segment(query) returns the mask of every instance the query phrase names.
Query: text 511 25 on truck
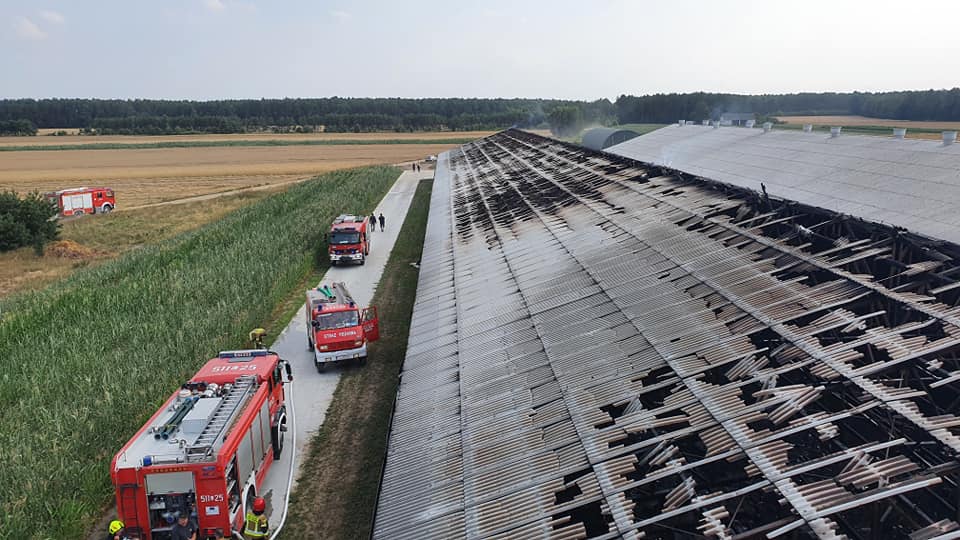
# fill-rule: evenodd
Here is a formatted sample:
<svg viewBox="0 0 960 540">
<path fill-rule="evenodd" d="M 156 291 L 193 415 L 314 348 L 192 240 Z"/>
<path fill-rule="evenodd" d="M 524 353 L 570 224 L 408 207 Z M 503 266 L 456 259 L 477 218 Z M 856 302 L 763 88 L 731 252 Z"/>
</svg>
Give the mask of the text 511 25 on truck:
<svg viewBox="0 0 960 540">
<path fill-rule="evenodd" d="M 343 214 L 337 217 L 332 224 L 328 237 L 328 254 L 332 265 L 356 262 L 363 265 L 370 248 L 370 239 L 369 234 L 372 230 L 373 225 L 366 217 Z"/>
<path fill-rule="evenodd" d="M 328 364 L 351 360 L 364 361 L 367 356 L 367 344 L 379 338 L 379 328 L 376 308 L 372 306 L 361 310 L 349 293 L 343 283 L 334 283 L 332 287 L 322 286 L 307 291 L 306 307 L 308 347 L 315 352 L 315 363 L 318 371 L 323 371 Z"/>
</svg>

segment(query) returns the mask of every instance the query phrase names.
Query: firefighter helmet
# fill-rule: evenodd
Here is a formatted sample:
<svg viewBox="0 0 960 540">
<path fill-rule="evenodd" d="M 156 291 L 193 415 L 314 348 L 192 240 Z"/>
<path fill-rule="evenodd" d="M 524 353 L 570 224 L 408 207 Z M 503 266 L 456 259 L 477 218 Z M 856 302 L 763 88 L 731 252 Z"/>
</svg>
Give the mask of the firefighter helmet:
<svg viewBox="0 0 960 540">
<path fill-rule="evenodd" d="M 120 531 L 120 530 L 124 528 L 124 523 L 118 520 L 114 520 L 110 522 L 108 529 L 109 534 L 113 535 Z"/>
<path fill-rule="evenodd" d="M 254 512 L 261 513 L 265 511 L 265 500 L 261 497 L 256 497 L 253 501 L 252 508 Z"/>
</svg>

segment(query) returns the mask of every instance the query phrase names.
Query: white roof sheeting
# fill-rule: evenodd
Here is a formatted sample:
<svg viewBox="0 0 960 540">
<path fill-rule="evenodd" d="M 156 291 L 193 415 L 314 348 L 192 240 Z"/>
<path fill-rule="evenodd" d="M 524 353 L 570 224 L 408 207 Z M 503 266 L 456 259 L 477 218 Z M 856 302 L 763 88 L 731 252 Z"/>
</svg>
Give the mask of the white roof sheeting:
<svg viewBox="0 0 960 540">
<path fill-rule="evenodd" d="M 924 235 L 960 244 L 960 145 L 928 140 L 905 140 L 884 137 L 847 135 L 831 138 L 829 134 L 755 129 L 672 125 L 608 148 L 608 152 L 758 191 L 763 182 L 770 196 L 792 200 L 877 222 L 905 228 Z"/>
</svg>

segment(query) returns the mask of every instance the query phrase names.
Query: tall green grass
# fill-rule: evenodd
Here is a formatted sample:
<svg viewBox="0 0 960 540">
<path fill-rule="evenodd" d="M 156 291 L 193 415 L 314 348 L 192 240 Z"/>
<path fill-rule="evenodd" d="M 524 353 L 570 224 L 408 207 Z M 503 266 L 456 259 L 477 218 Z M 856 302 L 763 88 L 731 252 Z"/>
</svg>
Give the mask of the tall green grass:
<svg viewBox="0 0 960 540">
<path fill-rule="evenodd" d="M 114 142 L 102 143 L 47 145 L 32 145 L 0 146 L 0 152 L 23 151 L 95 150 L 140 149 L 211 147 L 316 146 L 363 145 L 379 145 L 392 144 L 405 145 L 412 144 L 417 145 L 438 144 L 461 145 L 476 139 L 468 137 L 466 138 L 406 139 L 328 139 L 286 140 L 280 139 L 254 140 L 224 140 L 168 141 L 137 143 Z"/>
<path fill-rule="evenodd" d="M 99 512 L 111 501 L 110 459 L 172 391 L 220 349 L 238 347 L 247 331 L 264 320 L 314 266 L 314 249 L 334 216 L 344 211 L 369 212 L 400 173 L 393 167 L 370 167 L 326 174 L 234 212 L 222 220 L 156 245 L 142 248 L 114 261 L 80 273 L 43 291 L 14 297 L 0 304 L 0 528 L 4 538 L 81 538 Z"/>
</svg>

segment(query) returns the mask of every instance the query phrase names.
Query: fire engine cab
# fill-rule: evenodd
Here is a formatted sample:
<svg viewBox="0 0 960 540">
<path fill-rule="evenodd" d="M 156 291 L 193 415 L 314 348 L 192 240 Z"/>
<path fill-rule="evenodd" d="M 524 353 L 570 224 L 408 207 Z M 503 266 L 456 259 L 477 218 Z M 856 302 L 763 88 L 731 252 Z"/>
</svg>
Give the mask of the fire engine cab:
<svg viewBox="0 0 960 540">
<path fill-rule="evenodd" d="M 328 253 L 332 266 L 338 263 L 357 262 L 363 265 L 369 252 L 370 244 L 369 232 L 372 232 L 372 225 L 367 217 L 343 214 L 337 217 L 332 224 L 328 237 Z"/>
<path fill-rule="evenodd" d="M 115 194 L 111 188 L 103 187 L 80 187 L 45 193 L 45 198 L 58 209 L 59 214 L 64 217 L 98 213 L 108 213 L 116 207 Z"/>
<path fill-rule="evenodd" d="M 285 367 L 288 382 L 292 379 L 290 366 L 274 352 L 265 350 L 223 351 L 175 392 L 113 459 L 111 472 L 119 517 L 128 532 L 137 532 L 142 540 L 168 540 L 178 516 L 187 513 L 199 529 L 197 540 L 213 539 L 219 528 L 228 538 L 233 531 L 242 530 L 244 518 L 269 468 L 281 455 L 286 424 L 283 371 Z"/>
<path fill-rule="evenodd" d="M 367 343 L 379 339 L 379 327 L 376 307 L 371 306 L 361 310 L 347 290 L 345 284 L 337 282 L 332 287 L 324 285 L 307 291 L 306 309 L 308 344 L 309 350 L 315 351 L 315 363 L 318 371 L 323 371 L 328 364 L 350 360 L 364 361 L 367 356 Z"/>
</svg>

